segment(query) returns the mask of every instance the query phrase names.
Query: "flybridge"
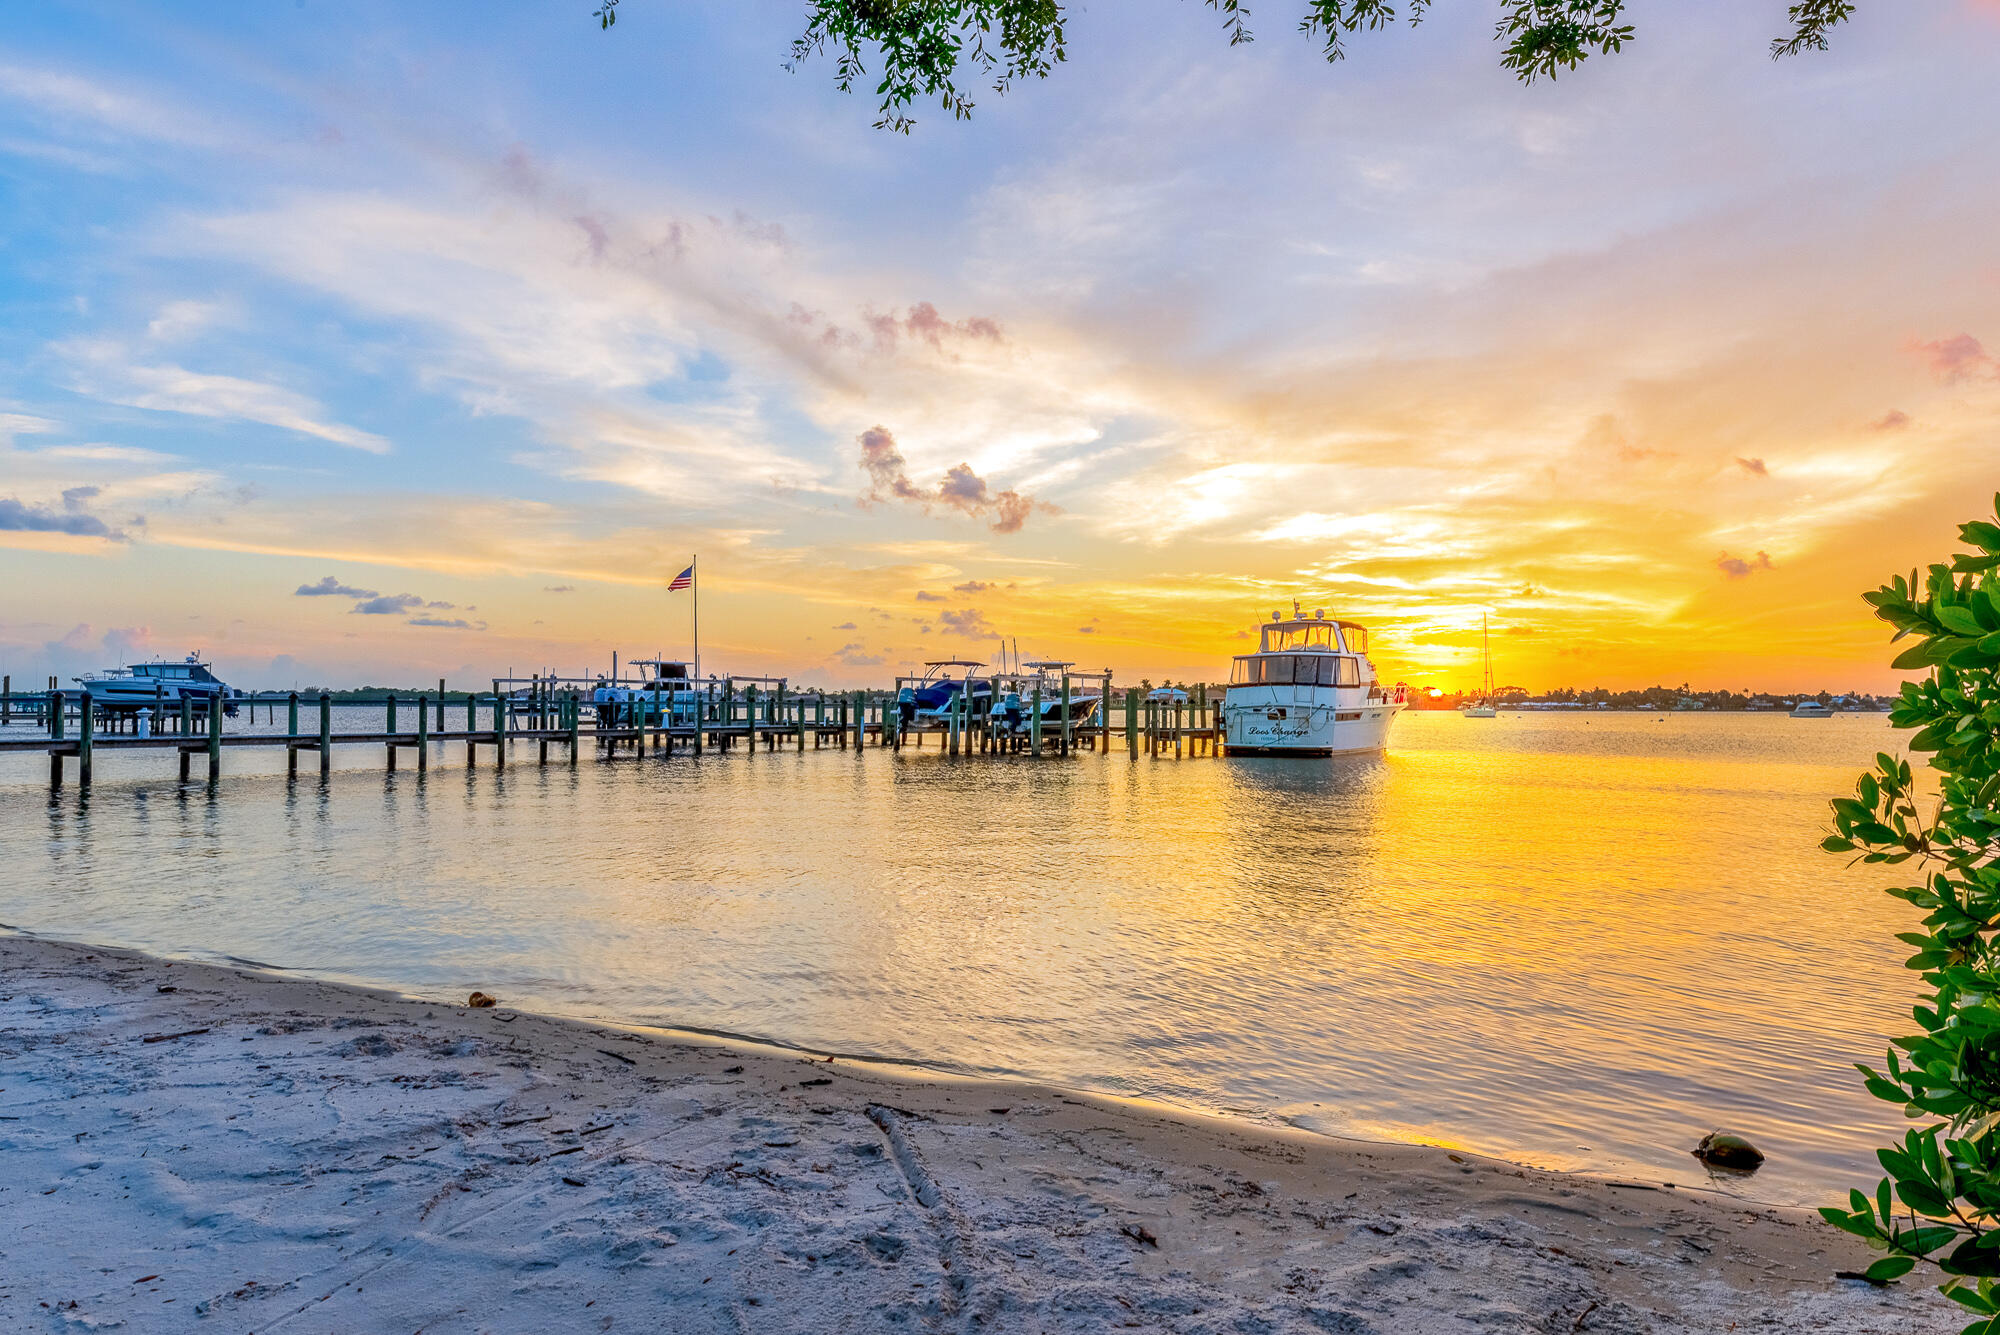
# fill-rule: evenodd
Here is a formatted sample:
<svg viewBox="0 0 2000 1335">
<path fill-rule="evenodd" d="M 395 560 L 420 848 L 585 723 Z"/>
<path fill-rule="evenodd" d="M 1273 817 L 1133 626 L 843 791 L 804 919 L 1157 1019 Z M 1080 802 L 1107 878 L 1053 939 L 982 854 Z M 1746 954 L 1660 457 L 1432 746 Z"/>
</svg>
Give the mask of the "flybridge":
<svg viewBox="0 0 2000 1335">
<path fill-rule="evenodd" d="M 1260 653 L 1319 652 L 1365 654 L 1367 650 L 1367 629 L 1358 623 L 1336 619 L 1326 619 L 1323 609 L 1316 609 L 1310 619 L 1297 610 L 1290 621 L 1282 620 L 1279 613 L 1273 612 L 1271 621 L 1260 628 Z"/>
</svg>

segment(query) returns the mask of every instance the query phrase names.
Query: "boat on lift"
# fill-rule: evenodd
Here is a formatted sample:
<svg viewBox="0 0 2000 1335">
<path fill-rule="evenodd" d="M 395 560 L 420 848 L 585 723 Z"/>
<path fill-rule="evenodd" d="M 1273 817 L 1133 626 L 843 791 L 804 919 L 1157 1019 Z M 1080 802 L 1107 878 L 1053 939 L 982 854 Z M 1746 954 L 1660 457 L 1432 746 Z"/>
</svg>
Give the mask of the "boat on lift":
<svg viewBox="0 0 2000 1335">
<path fill-rule="evenodd" d="M 1368 630 L 1356 622 L 1328 618 L 1321 609 L 1308 618 L 1295 602 L 1291 620 L 1277 613 L 1261 627 L 1258 651 L 1235 657 L 1222 708 L 1227 755 L 1319 757 L 1383 751 L 1394 716 L 1407 705 L 1407 687 L 1382 685 L 1367 654 Z"/>
<path fill-rule="evenodd" d="M 97 675 L 73 678 L 101 710 L 136 711 L 161 707 L 178 710 L 184 699 L 198 711 L 206 711 L 211 700 L 220 697 L 225 715 L 235 716 L 242 692 L 217 679 L 211 665 L 194 652 L 181 661 L 158 660 L 109 669 Z"/>
<path fill-rule="evenodd" d="M 1035 691 L 1040 690 L 1040 721 L 1045 736 L 1060 735 L 1065 716 L 1062 683 L 1074 661 L 1033 660 L 1019 663 L 1016 673 L 1003 678 L 1004 691 L 995 713 L 997 730 L 1015 736 L 1026 736 L 1031 733 L 1036 712 Z M 1083 726 L 1096 713 L 1101 703 L 1100 691 L 1083 689 L 1073 679 L 1068 702 L 1068 721 L 1073 729 Z"/>
<path fill-rule="evenodd" d="M 649 706 L 649 716 L 676 723 L 692 721 L 705 700 L 712 698 L 712 682 L 697 681 L 692 675 L 690 662 L 681 660 L 633 659 L 624 666 L 634 675 L 609 678 L 599 677 L 590 697 L 593 704 L 602 705 L 642 702 Z"/>
<path fill-rule="evenodd" d="M 992 679 L 975 677 L 974 673 L 986 664 L 981 660 L 935 660 L 926 663 L 923 677 L 902 683 L 898 691 L 899 713 L 905 722 L 935 722 L 945 718 L 962 694 L 965 698 L 974 717 L 983 716 L 994 702 Z"/>
</svg>

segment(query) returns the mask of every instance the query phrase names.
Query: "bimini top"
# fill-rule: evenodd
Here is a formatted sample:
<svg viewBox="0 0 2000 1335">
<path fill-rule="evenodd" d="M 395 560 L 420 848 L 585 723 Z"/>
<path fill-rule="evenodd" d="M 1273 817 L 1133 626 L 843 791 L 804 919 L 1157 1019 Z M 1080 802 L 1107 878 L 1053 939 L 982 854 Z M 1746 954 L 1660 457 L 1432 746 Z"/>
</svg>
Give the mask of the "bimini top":
<svg viewBox="0 0 2000 1335">
<path fill-rule="evenodd" d="M 1022 668 L 1038 670 L 1064 669 L 1074 666 L 1074 660 L 1061 661 L 1055 660 L 1032 660 L 1021 664 Z"/>
<path fill-rule="evenodd" d="M 1366 654 L 1368 633 L 1365 627 L 1355 622 L 1326 617 L 1323 609 L 1315 609 L 1310 618 L 1295 603 L 1293 616 L 1288 620 L 1273 611 L 1271 620 L 1260 627 L 1260 654 L 1326 653 Z"/>
<path fill-rule="evenodd" d="M 963 667 L 974 668 L 986 666 L 983 661 L 971 660 L 932 660 L 925 663 L 926 668 L 953 667 Z"/>
</svg>

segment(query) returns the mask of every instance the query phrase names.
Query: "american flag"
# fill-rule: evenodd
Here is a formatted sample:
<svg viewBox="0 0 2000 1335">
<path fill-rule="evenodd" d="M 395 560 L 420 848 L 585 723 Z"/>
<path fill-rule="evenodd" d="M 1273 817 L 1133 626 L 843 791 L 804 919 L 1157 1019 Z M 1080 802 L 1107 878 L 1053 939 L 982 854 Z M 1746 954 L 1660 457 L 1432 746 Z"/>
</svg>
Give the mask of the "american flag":
<svg viewBox="0 0 2000 1335">
<path fill-rule="evenodd" d="M 690 588 L 693 584 L 695 567 L 692 565 L 673 578 L 669 585 L 669 591 L 678 591 Z"/>
</svg>

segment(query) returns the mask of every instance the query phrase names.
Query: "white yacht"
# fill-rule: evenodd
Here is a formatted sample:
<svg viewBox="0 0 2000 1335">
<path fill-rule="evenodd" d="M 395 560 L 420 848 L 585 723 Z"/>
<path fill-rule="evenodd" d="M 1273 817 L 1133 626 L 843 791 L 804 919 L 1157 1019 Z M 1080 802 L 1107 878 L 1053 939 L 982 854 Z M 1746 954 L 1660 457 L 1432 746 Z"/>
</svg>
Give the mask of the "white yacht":
<svg viewBox="0 0 2000 1335">
<path fill-rule="evenodd" d="M 1271 622 L 1261 625 L 1259 651 L 1235 657 L 1222 707 L 1227 755 L 1321 756 L 1382 751 L 1394 716 L 1406 703 L 1406 687 L 1381 685 L 1367 654 L 1367 630 L 1356 623 L 1329 618 L 1319 609 L 1309 618 L 1295 603 L 1293 617 L 1287 621 L 1274 611 Z"/>
<path fill-rule="evenodd" d="M 103 709 L 136 710 L 162 707 L 177 710 L 185 698 L 198 710 L 207 710 L 209 699 L 221 697 L 226 715 L 236 714 L 236 700 L 242 693 L 220 681 L 198 654 L 189 654 L 183 662 L 156 661 L 109 669 L 94 676 L 73 678 Z"/>
</svg>

